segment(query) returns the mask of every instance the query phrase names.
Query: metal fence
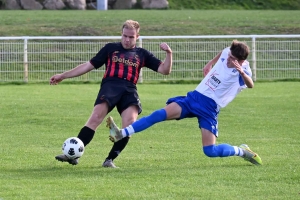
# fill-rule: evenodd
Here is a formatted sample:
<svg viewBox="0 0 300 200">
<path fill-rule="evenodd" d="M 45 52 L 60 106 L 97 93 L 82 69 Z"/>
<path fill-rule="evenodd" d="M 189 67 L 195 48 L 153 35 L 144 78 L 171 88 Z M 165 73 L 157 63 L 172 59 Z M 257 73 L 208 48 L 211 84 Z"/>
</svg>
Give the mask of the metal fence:
<svg viewBox="0 0 300 200">
<path fill-rule="evenodd" d="M 300 78 L 300 35 L 236 35 L 224 36 L 139 36 L 138 45 L 152 52 L 159 58 L 163 59 L 166 53 L 158 48 L 161 42 L 167 42 L 173 50 L 173 67 L 171 75 L 165 76 L 144 68 L 139 81 L 178 80 L 201 80 L 203 77 L 202 69 L 206 63 L 214 57 L 221 50 L 230 45 L 233 39 L 237 39 L 246 42 L 251 49 L 251 53 L 248 58 L 253 72 L 253 80 L 260 80 L 289 79 L 296 79 Z M 88 61 L 108 42 L 120 41 L 120 36 L 78 37 L 68 36 L 70 37 L 0 37 L 0 82 L 16 82 L 20 81 L 29 82 L 48 81 L 52 75 L 69 70 L 82 63 Z M 97 70 L 94 70 L 82 76 L 69 79 L 73 81 L 100 81 L 104 73 L 104 66 Z"/>
</svg>

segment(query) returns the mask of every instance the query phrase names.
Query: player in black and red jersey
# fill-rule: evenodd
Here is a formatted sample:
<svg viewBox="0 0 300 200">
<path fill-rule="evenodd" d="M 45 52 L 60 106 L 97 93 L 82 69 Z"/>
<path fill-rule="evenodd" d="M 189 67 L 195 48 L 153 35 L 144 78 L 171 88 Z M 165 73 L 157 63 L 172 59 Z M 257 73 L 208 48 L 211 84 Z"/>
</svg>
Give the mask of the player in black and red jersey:
<svg viewBox="0 0 300 200">
<path fill-rule="evenodd" d="M 107 44 L 89 61 L 61 74 L 56 74 L 50 78 L 50 84 L 55 85 L 65 79 L 80 76 L 94 69 L 98 69 L 105 64 L 105 72 L 97 98 L 96 98 L 93 111 L 90 117 L 84 126 L 80 131 L 77 137 L 82 140 L 85 146 L 90 143 L 98 126 L 101 124 L 106 115 L 116 107 L 122 119 L 122 127 L 126 127 L 134 122 L 142 111 L 142 109 L 136 86 L 142 67 L 146 67 L 164 75 L 168 75 L 171 71 L 172 65 L 172 49 L 165 43 L 161 43 L 160 48 L 167 53 L 163 61 L 157 58 L 150 52 L 142 48 L 136 46 L 136 42 L 139 36 L 140 27 L 138 21 L 128 20 L 122 25 L 122 33 L 121 42 Z M 108 156 L 102 165 L 104 167 L 110 167 L 115 168 L 113 161 L 125 147 L 129 141 L 129 137 L 126 137 L 114 144 Z M 78 159 L 70 159 L 63 154 L 55 157 L 58 161 L 67 162 L 73 165 L 78 165 Z"/>
</svg>

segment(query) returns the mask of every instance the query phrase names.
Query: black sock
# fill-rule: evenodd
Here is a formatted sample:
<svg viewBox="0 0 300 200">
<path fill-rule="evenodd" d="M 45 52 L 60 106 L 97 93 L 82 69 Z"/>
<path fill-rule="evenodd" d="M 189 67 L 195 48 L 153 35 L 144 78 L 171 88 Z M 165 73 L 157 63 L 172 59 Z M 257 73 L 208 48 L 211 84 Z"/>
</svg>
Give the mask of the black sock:
<svg viewBox="0 0 300 200">
<path fill-rule="evenodd" d="M 124 138 L 117 142 L 115 142 L 107 158 L 105 159 L 107 160 L 111 159 L 113 160 L 117 157 L 126 146 L 128 142 L 130 137 L 124 137 Z"/>
<path fill-rule="evenodd" d="M 95 131 L 86 126 L 84 126 L 80 131 L 77 137 L 84 143 L 84 146 L 88 145 L 93 138 Z"/>
</svg>

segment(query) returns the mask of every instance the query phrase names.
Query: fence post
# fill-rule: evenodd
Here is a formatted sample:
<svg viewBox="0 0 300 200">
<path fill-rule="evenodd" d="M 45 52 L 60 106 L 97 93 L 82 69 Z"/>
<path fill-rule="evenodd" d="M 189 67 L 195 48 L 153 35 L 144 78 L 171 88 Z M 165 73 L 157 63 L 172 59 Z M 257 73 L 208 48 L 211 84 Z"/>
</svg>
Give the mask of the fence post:
<svg viewBox="0 0 300 200">
<path fill-rule="evenodd" d="M 141 67 L 139 78 L 138 81 L 139 83 L 143 83 L 143 71 Z M 139 37 L 139 42 L 138 47 L 141 47 L 142 49 L 142 37 Z"/>
<path fill-rule="evenodd" d="M 28 83 L 26 82 L 28 82 L 28 61 L 27 48 L 27 44 L 28 40 L 26 37 L 24 40 L 24 82 Z"/>
<path fill-rule="evenodd" d="M 106 0 L 97 0 L 97 10 L 107 10 L 108 1 Z"/>
<path fill-rule="evenodd" d="M 252 38 L 252 70 L 253 74 L 252 75 L 253 81 L 256 81 L 256 40 L 254 35 Z"/>
</svg>

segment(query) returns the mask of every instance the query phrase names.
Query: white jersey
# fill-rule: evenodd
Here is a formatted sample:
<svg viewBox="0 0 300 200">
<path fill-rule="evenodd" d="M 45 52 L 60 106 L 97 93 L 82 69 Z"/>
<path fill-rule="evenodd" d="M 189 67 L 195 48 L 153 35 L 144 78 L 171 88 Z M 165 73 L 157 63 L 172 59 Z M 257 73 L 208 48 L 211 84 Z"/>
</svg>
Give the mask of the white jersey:
<svg viewBox="0 0 300 200">
<path fill-rule="evenodd" d="M 230 51 L 229 47 L 223 50 L 220 57 L 214 66 L 201 82 L 196 88 L 195 90 L 208 97 L 214 100 L 220 107 L 224 107 L 235 98 L 238 93 L 247 87 L 238 71 L 234 68 L 227 68 L 227 61 L 228 55 Z M 249 63 L 246 59 L 242 65 L 242 69 L 248 76 L 252 77 L 252 73 L 249 64 Z"/>
</svg>

